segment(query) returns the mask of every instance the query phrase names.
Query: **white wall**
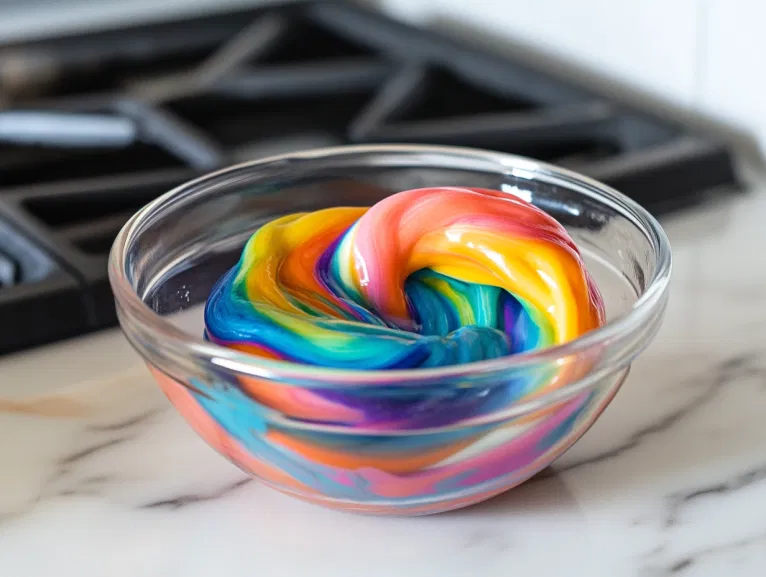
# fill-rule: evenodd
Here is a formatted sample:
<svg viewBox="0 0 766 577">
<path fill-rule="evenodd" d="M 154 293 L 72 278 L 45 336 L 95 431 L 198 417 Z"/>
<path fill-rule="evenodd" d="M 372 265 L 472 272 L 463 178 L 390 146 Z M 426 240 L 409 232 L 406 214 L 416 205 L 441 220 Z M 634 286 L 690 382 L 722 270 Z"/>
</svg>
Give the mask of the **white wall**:
<svg viewBox="0 0 766 577">
<path fill-rule="evenodd" d="M 445 16 L 483 27 L 493 34 L 505 35 L 645 90 L 653 92 L 659 96 L 727 121 L 752 133 L 766 150 L 766 3 L 761 0 L 381 0 L 383 6 L 398 16 L 417 22 Z"/>
<path fill-rule="evenodd" d="M 699 74 L 699 86 L 695 102 L 701 109 L 720 116 L 752 131 L 758 137 L 762 149 L 766 151 L 766 4 L 761 0 L 698 0 L 708 8 L 700 59 L 703 64 Z"/>
</svg>

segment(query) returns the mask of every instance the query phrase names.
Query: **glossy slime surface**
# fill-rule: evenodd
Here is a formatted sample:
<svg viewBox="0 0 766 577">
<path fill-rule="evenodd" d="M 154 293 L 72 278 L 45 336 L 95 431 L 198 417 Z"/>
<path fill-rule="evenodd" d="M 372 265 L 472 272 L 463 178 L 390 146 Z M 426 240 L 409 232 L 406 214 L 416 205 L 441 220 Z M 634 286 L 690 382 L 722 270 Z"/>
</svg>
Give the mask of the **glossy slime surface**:
<svg viewBox="0 0 766 577">
<path fill-rule="evenodd" d="M 263 357 L 339 369 L 382 370 L 437 367 L 484 360 L 567 342 L 604 323 L 603 301 L 565 229 L 555 219 L 519 198 L 491 190 L 447 187 L 402 191 L 368 209 L 343 207 L 281 217 L 260 228 L 247 243 L 238 265 L 221 279 L 209 297 L 205 312 L 206 336 L 213 342 Z M 581 377 L 591 365 L 579 358 L 574 362 L 517 368 L 483 381 L 481 374 L 412 386 L 411 379 L 389 380 L 386 386 L 345 384 L 323 387 L 256 377 L 213 375 L 209 382 L 188 379 L 185 386 L 155 370 L 157 378 L 175 405 L 210 444 L 243 468 L 281 490 L 336 507 L 389 514 L 422 514 L 458 507 L 487 498 L 529 478 L 570 446 L 604 407 L 613 388 L 598 390 L 520 416 L 494 418 L 510 407 Z"/>
<path fill-rule="evenodd" d="M 205 313 L 207 335 L 213 342 L 269 358 L 343 369 L 392 369 L 433 367 L 483 360 L 567 342 L 603 323 L 602 300 L 584 267 L 580 255 L 564 228 L 554 218 L 519 198 L 493 190 L 458 188 L 429 188 L 399 192 L 368 209 L 343 207 L 284 216 L 260 228 L 246 245 L 239 263 L 212 291 Z"/>
</svg>

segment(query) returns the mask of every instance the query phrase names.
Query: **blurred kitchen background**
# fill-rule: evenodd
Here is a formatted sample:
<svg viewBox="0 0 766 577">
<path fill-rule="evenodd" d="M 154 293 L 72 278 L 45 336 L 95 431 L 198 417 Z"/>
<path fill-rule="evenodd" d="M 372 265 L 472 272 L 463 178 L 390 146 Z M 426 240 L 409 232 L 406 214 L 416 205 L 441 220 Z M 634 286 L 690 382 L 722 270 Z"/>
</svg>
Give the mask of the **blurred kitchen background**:
<svg viewBox="0 0 766 577">
<path fill-rule="evenodd" d="M 374 3 L 395 17 L 419 24 L 443 20 L 463 23 L 503 38 L 512 39 L 687 107 L 701 111 L 747 130 L 762 143 L 766 143 L 766 108 L 763 104 L 764 75 L 760 72 L 766 45 L 763 24 L 766 20 L 766 4 L 757 0 L 470 0 L 381 0 Z M 0 43 L 40 35 L 86 29 L 118 21 L 126 24 L 182 14 L 268 4 L 268 0 L 98 0 L 0 0 Z"/>
</svg>

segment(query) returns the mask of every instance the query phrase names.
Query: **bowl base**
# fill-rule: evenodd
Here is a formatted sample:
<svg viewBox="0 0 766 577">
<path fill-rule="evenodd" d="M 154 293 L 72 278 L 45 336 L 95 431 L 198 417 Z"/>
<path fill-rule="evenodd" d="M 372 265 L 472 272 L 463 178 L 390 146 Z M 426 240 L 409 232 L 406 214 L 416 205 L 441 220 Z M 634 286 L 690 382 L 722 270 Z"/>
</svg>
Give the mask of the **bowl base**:
<svg viewBox="0 0 766 577">
<path fill-rule="evenodd" d="M 351 503 L 346 501 L 318 496 L 310 496 L 289 490 L 258 479 L 258 481 L 279 492 L 302 501 L 328 509 L 362 515 L 380 517 L 414 517 L 434 515 L 472 506 L 488 500 L 514 488 L 526 481 L 521 481 L 516 484 L 490 490 L 477 494 L 447 501 L 441 501 L 433 503 L 414 503 L 410 506 L 396 505 Z"/>
</svg>

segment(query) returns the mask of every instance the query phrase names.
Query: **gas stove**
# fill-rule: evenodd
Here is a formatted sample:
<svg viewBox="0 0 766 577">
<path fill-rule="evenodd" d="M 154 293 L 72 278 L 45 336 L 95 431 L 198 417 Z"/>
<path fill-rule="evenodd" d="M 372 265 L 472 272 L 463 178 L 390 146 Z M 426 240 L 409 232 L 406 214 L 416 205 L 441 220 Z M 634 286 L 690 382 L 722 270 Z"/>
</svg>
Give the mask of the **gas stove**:
<svg viewBox="0 0 766 577">
<path fill-rule="evenodd" d="M 107 253 L 119 228 L 144 204 L 192 177 L 225 165 L 287 151 L 351 143 L 425 143 L 470 146 L 525 155 L 572 168 L 614 186 L 657 213 L 695 201 L 709 189 L 738 186 L 731 152 L 722 142 L 543 71 L 522 58 L 501 57 L 434 32 L 414 28 L 357 5 L 332 2 L 304 2 L 0 46 L 0 353 L 23 349 L 115 325 L 116 317 L 106 272 Z"/>
</svg>

